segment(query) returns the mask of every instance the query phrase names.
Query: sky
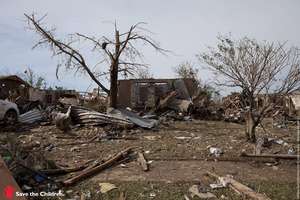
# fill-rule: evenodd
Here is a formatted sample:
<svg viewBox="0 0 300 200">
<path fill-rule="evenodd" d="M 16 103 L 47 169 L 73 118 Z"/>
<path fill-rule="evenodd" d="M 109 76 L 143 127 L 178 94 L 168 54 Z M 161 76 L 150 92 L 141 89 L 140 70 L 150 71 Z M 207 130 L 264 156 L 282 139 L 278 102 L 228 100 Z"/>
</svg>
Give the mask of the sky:
<svg viewBox="0 0 300 200">
<path fill-rule="evenodd" d="M 200 68 L 204 65 L 198 61 L 195 55 L 207 50 L 207 46 L 216 46 L 216 37 L 221 34 L 231 34 L 235 39 L 246 36 L 259 40 L 288 42 L 288 45 L 300 46 L 300 28 L 299 24 L 300 14 L 300 0 L 294 0 L 180 0 L 108 0 L 42 0 L 0 0 L 0 74 L 23 73 L 28 66 L 38 74 L 44 76 L 50 85 L 62 86 L 81 91 L 89 90 L 94 86 L 88 76 L 70 71 L 60 71 L 59 81 L 55 75 L 58 58 L 53 57 L 48 48 L 31 49 L 39 39 L 35 32 L 28 30 L 24 15 L 34 13 L 38 16 L 48 15 L 43 21 L 49 27 L 56 27 L 56 37 L 63 39 L 74 33 L 78 33 L 99 37 L 104 36 L 113 37 L 113 25 L 107 22 L 116 21 L 121 32 L 127 31 L 131 25 L 141 22 L 148 23 L 145 27 L 154 33 L 150 36 L 160 43 L 161 47 L 170 50 L 175 53 L 164 56 L 149 48 L 144 47 L 140 50 L 144 53 L 144 62 L 148 64 L 150 72 L 157 78 L 170 78 L 175 76 L 173 67 L 184 61 L 190 61 Z M 79 44 L 78 48 L 83 54 L 91 67 L 98 62 L 99 56 L 91 52 L 86 44 Z M 213 81 L 213 75 L 206 70 L 200 70 L 200 78 L 205 82 L 209 83 Z"/>
</svg>

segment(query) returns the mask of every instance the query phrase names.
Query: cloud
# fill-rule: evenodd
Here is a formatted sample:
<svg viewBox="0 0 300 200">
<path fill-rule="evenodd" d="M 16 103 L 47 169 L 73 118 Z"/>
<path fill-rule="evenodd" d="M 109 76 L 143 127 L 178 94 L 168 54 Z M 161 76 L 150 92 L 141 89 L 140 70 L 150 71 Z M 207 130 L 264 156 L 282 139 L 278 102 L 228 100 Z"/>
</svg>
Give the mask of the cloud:
<svg viewBox="0 0 300 200">
<path fill-rule="evenodd" d="M 49 1 L 31 0 L 21 0 L 7 1 L 1 0 L 0 25 L 0 52 L 1 56 L 0 67 L 13 69 L 13 71 L 23 70 L 25 66 L 30 66 L 39 73 L 44 74 L 49 81 L 69 87 L 84 90 L 89 86 L 90 80 L 86 75 L 74 78 L 73 73 L 68 73 L 58 82 L 55 77 L 56 59 L 51 58 L 51 53 L 46 49 L 30 50 L 38 39 L 34 32 L 25 30 L 26 25 L 23 14 L 35 12 L 41 15 L 48 14 L 46 20 L 49 27 L 55 26 L 57 30 L 57 36 L 64 39 L 68 34 L 78 32 L 90 35 L 103 36 L 110 36 L 114 33 L 112 25 L 104 22 L 116 20 L 122 31 L 127 31 L 132 24 L 143 21 L 148 23 L 147 28 L 156 33 L 152 36 L 165 48 L 173 51 L 177 54 L 166 57 L 158 54 L 150 48 L 143 49 L 146 63 L 151 64 L 150 71 L 157 77 L 173 77 L 172 67 L 185 60 L 190 60 L 201 65 L 195 58 L 195 54 L 205 50 L 207 45 L 214 45 L 216 36 L 220 33 L 225 34 L 231 32 L 234 37 L 250 36 L 259 40 L 284 41 L 288 40 L 290 44 L 300 46 L 300 30 L 298 25 L 300 1 L 294 0 L 289 1 L 271 0 L 262 1 L 258 0 L 247 1 L 233 0 L 224 1 L 214 0 L 192 0 L 188 1 L 174 0 L 157 0 L 147 1 L 135 0 L 119 1 L 91 0 L 87 1 L 71 0 L 62 1 L 56 0 Z M 89 53 L 89 49 L 83 49 L 88 61 L 92 64 L 96 63 L 98 58 L 93 54 Z M 203 78 L 209 80 L 211 76 L 204 71 Z"/>
</svg>

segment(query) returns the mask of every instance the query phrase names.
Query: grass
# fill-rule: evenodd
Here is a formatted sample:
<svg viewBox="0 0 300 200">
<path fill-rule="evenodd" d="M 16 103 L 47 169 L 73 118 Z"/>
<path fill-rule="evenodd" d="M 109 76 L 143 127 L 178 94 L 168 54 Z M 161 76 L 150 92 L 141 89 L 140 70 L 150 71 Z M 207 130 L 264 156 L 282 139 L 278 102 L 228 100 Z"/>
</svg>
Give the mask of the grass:
<svg viewBox="0 0 300 200">
<path fill-rule="evenodd" d="M 146 182 L 113 182 L 118 188 L 110 191 L 104 194 L 99 193 L 99 187 L 97 183 L 85 182 L 78 185 L 74 189 L 74 191 L 81 191 L 76 194 L 76 192 L 69 195 L 69 198 L 79 198 L 83 193 L 86 194 L 90 193 L 90 198 L 87 199 L 96 200 L 118 200 L 121 192 L 126 193 L 126 200 L 149 200 L 153 199 L 164 200 L 180 200 L 184 199 L 184 195 L 188 195 L 188 188 L 194 184 L 194 183 L 183 182 L 179 183 Z M 273 200 L 292 200 L 296 199 L 296 183 L 274 183 L 265 181 L 266 182 L 253 182 L 246 184 L 250 187 L 256 191 L 263 193 Z M 210 191 L 215 194 L 219 199 L 241 200 L 247 198 L 236 195 L 233 191 L 227 188 L 215 190 Z M 188 197 L 192 200 L 196 200 L 201 199 L 195 196 L 194 198 Z"/>
</svg>

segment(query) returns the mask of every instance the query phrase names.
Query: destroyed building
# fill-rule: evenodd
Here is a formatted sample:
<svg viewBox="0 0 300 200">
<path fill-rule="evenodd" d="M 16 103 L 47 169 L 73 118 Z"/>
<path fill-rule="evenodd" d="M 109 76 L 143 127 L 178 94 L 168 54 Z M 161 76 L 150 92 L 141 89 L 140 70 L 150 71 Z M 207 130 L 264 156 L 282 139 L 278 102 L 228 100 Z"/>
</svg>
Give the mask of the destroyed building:
<svg viewBox="0 0 300 200">
<path fill-rule="evenodd" d="M 25 98 L 29 98 L 29 91 L 30 85 L 25 81 L 19 77 L 15 75 L 11 75 L 9 76 L 0 76 L 0 99 L 5 99 L 10 98 L 14 101 L 18 96 L 24 96 Z"/>
<path fill-rule="evenodd" d="M 31 99 L 29 100 L 33 101 L 40 100 L 38 101 L 44 102 L 45 105 L 54 105 L 58 103 L 60 99 L 64 99 L 64 101 L 70 102 L 74 102 L 78 101 L 79 97 L 79 93 L 74 90 L 54 90 L 50 89 L 46 90 L 32 89 L 30 94 Z"/>
<path fill-rule="evenodd" d="M 289 95 L 285 95 L 267 94 L 269 95 L 262 94 L 256 97 L 255 102 L 255 106 L 259 111 L 262 107 L 267 104 L 271 104 L 276 105 L 272 109 L 267 116 L 270 117 L 275 118 L 279 116 L 284 117 L 292 118 L 296 116 L 297 109 L 299 109 L 300 95 L 299 90 Z M 240 93 L 235 92 L 227 96 L 222 98 L 222 103 L 224 111 L 224 116 L 225 120 L 234 121 L 239 121 L 243 119 L 244 106 L 241 98 L 242 98 Z"/>
<path fill-rule="evenodd" d="M 172 91 L 176 91 L 177 95 L 175 96 L 179 99 L 184 100 L 191 100 L 195 92 L 195 79 L 130 79 L 128 80 L 119 80 L 118 101 L 118 107 L 123 108 L 129 107 L 133 109 L 150 109 L 156 106 L 160 100 L 168 96 Z"/>
</svg>

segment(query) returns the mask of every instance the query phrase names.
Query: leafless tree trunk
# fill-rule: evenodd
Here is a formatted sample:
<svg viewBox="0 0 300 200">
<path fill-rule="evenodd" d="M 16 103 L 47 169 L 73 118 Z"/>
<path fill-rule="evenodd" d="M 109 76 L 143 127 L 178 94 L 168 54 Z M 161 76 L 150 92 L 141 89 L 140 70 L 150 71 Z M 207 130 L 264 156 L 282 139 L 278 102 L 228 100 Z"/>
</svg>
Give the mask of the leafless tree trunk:
<svg viewBox="0 0 300 200">
<path fill-rule="evenodd" d="M 94 46 L 93 50 L 97 50 L 101 56 L 101 61 L 98 63 L 106 63 L 109 67 L 109 72 L 98 73 L 91 70 L 92 68 L 88 66 L 82 54 L 70 45 L 76 41 L 72 40 L 68 43 L 62 41 L 54 37 L 53 30 L 49 30 L 41 26 L 41 22 L 44 17 L 37 20 L 34 15 L 29 16 L 25 14 L 30 28 L 38 33 L 41 39 L 34 47 L 46 44 L 50 47 L 54 55 L 63 55 L 66 60 L 64 64 L 67 69 L 74 69 L 77 71 L 81 71 L 86 72 L 95 83 L 105 92 L 109 95 L 109 106 L 117 108 L 118 80 L 119 73 L 130 74 L 135 73 L 136 69 L 140 67 L 148 67 L 142 61 L 143 54 L 136 48 L 136 44 L 140 42 L 150 46 L 155 50 L 163 54 L 167 53 L 167 50 L 160 48 L 159 44 L 150 37 L 141 32 L 151 32 L 140 26 L 145 23 L 138 23 L 130 27 L 129 31 L 122 33 L 120 33 L 115 22 L 114 40 L 106 37 L 102 37 L 99 39 L 81 34 L 77 33 L 76 36 L 82 38 L 91 42 Z M 110 83 L 110 89 L 107 89 L 98 79 L 99 77 L 109 75 Z M 58 71 L 61 64 L 57 68 Z M 135 62 L 138 60 L 142 62 Z"/>
<path fill-rule="evenodd" d="M 246 132 L 245 130 L 246 138 L 247 138 L 251 141 L 256 141 L 256 136 L 255 132 L 257 125 L 255 122 L 254 117 L 253 117 L 251 112 L 247 110 L 245 118 L 246 124 Z"/>
<path fill-rule="evenodd" d="M 110 95 L 110 107 L 117 107 L 117 103 L 118 85 L 118 73 L 119 63 L 119 59 L 117 56 L 113 61 L 112 59 L 111 70 L 111 74 L 110 72 L 111 79 L 110 77 L 111 82 Z M 120 46 L 119 31 L 116 30 L 115 33 L 115 42 L 116 40 L 115 49 L 115 54 L 118 55 L 120 50 Z"/>
<path fill-rule="evenodd" d="M 164 54 L 170 51 L 160 48 L 159 44 L 151 38 L 147 36 L 137 32 L 137 30 L 141 30 L 146 31 L 146 29 L 139 27 L 144 23 L 138 23 L 130 27 L 129 32 L 120 33 L 115 23 L 115 37 L 113 41 L 105 37 L 102 39 L 105 40 L 101 43 L 95 38 L 87 36 L 80 34 L 76 34 L 79 36 L 93 43 L 96 49 L 100 49 L 104 50 L 104 55 L 105 59 L 110 66 L 110 80 L 109 107 L 117 107 L 118 91 L 118 76 L 121 71 L 125 74 L 129 73 L 132 75 L 141 67 L 147 67 L 146 64 L 136 62 L 136 60 L 142 61 L 143 54 L 135 47 L 135 42 L 143 42 L 153 48 L 157 51 Z"/>
</svg>

